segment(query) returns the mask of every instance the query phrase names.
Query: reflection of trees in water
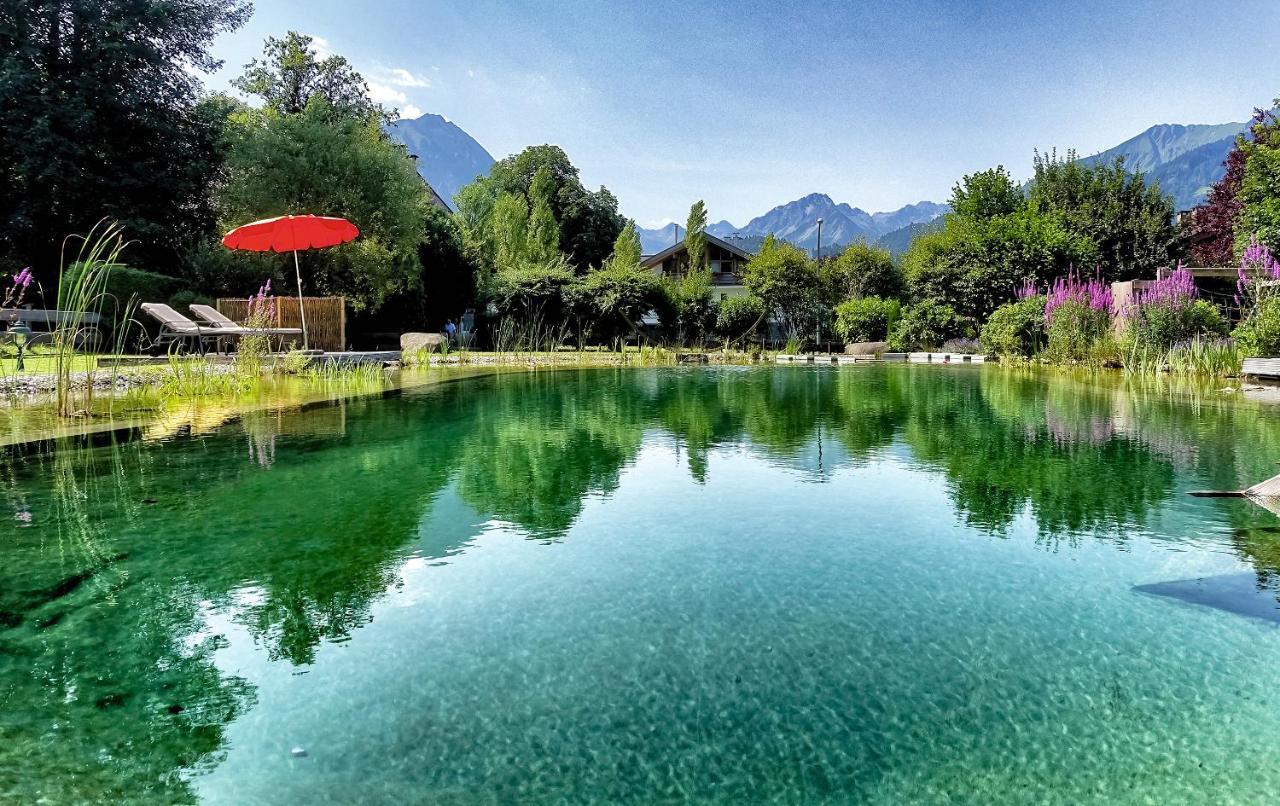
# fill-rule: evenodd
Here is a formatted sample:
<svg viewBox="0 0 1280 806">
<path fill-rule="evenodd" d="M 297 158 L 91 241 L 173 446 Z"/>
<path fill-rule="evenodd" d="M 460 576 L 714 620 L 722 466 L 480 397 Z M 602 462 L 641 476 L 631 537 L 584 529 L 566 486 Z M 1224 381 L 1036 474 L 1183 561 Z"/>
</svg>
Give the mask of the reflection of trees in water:
<svg viewBox="0 0 1280 806">
<path fill-rule="evenodd" d="M 562 533 L 578 515 L 584 497 L 592 492 L 607 492 L 615 489 L 621 468 L 633 459 L 641 444 L 644 400 L 626 383 L 600 383 L 606 379 L 576 374 L 570 378 L 506 377 L 481 394 L 472 396 L 467 385 L 455 386 L 449 392 L 466 400 L 471 409 L 457 456 L 443 461 L 443 469 L 457 469 L 458 491 L 462 498 L 484 514 L 520 525 L 540 535 Z"/>
<path fill-rule="evenodd" d="M 50 455 L 33 456 L 13 479 L 25 483 L 34 472 L 50 482 L 27 496 L 33 516 L 29 540 L 8 542 L 0 572 L 0 649 L 0 793 L 16 802 L 36 802 L 37 793 L 49 802 L 190 801 L 182 773 L 212 763 L 223 742 L 223 729 L 252 699 L 242 680 L 221 674 L 211 659 L 218 639 L 202 634 L 202 591 L 178 575 L 127 566 L 130 548 L 113 534 L 108 509 L 134 518 L 148 503 L 147 452 L 134 445 L 82 450 L 67 446 Z"/>
<path fill-rule="evenodd" d="M 1044 534 L 1081 533 L 1141 522 L 1174 489 L 1175 467 L 1227 488 L 1270 468 L 1280 436 L 1258 408 L 1224 407 L 1210 411 L 1112 384 L 1040 374 L 881 367 L 853 370 L 594 371 L 519 374 L 446 385 L 421 395 L 292 414 L 263 414 L 206 439 L 54 452 L 0 465 L 7 521 L 19 522 L 0 574 L 0 794 L 40 785 L 54 800 L 105 799 L 146 792 L 161 800 L 184 800 L 183 772 L 216 762 L 225 726 L 253 697 L 244 682 L 219 672 L 212 657 L 219 638 L 207 632 L 207 613 L 228 612 L 273 659 L 308 665 L 323 641 L 342 639 L 370 619 L 374 602 L 398 582 L 398 568 L 440 491 L 450 484 L 482 517 L 502 519 L 541 537 L 563 534 L 577 518 L 587 496 L 610 493 L 652 429 L 678 441 L 695 481 L 707 480 L 710 456 L 719 445 L 743 445 L 763 458 L 807 472 L 805 453 L 816 440 L 840 444 L 840 462 L 860 464 L 891 445 L 904 446 L 922 467 L 943 474 L 956 507 L 976 527 L 998 532 L 1029 510 Z M 1237 548 L 1271 579 L 1280 563 L 1268 534 L 1238 538 Z M 1234 454 L 1243 438 L 1261 450 Z M 52 771 L 65 791 L 49 790 Z"/>
</svg>

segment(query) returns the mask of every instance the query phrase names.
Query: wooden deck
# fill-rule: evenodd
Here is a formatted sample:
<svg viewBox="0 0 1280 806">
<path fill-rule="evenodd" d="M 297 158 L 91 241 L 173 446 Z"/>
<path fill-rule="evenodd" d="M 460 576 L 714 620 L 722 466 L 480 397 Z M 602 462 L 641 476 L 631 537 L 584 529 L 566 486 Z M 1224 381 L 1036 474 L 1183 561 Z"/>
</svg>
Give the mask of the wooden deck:
<svg viewBox="0 0 1280 806">
<path fill-rule="evenodd" d="M 912 363 L 968 364 L 985 363 L 987 357 L 976 354 L 962 354 L 942 352 L 913 352 L 908 355 L 908 361 Z"/>
<path fill-rule="evenodd" d="M 1243 360 L 1241 371 L 1242 375 L 1265 378 L 1280 378 L 1280 358 L 1274 357 L 1270 358 L 1247 358 Z"/>
</svg>

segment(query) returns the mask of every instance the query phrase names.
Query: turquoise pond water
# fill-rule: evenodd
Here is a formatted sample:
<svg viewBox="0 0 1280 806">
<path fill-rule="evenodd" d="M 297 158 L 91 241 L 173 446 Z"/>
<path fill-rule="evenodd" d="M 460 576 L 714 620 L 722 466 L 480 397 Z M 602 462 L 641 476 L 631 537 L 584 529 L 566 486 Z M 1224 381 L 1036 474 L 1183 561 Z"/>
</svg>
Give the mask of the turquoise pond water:
<svg viewBox="0 0 1280 806">
<path fill-rule="evenodd" d="M 1276 473 L 1280 452 L 1280 410 L 1211 392 L 1175 394 L 1114 376 L 1079 378 L 987 368 L 883 367 L 588 370 L 484 377 L 302 411 L 255 413 L 206 435 L 10 453 L 0 463 L 0 802 L 467 803 L 618 801 L 954 803 L 1272 803 L 1280 789 L 1280 518 L 1246 501 L 1187 497 L 1188 489 L 1240 487 Z"/>
</svg>

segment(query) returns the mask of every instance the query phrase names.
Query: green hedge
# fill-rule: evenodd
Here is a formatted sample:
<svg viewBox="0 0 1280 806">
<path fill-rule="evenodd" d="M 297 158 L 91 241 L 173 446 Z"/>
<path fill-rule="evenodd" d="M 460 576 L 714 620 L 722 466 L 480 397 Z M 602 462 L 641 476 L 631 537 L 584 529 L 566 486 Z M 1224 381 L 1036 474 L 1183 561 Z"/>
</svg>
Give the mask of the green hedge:
<svg viewBox="0 0 1280 806">
<path fill-rule="evenodd" d="M 884 341 L 901 314 L 901 307 L 897 300 L 869 296 L 857 299 L 850 299 L 836 306 L 835 332 L 846 342 L 863 342 Z"/>
</svg>

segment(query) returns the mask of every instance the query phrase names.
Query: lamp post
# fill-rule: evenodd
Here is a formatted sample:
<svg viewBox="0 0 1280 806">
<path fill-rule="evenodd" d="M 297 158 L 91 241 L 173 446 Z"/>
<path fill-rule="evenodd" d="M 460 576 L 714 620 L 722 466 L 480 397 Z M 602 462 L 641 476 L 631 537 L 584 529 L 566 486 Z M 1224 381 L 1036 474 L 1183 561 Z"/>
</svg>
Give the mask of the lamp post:
<svg viewBox="0 0 1280 806">
<path fill-rule="evenodd" d="M 17 348 L 16 371 L 22 371 L 24 368 L 24 357 L 25 347 L 32 333 L 31 328 L 20 319 L 10 326 L 8 330 Z"/>
<path fill-rule="evenodd" d="M 820 266 L 821 256 L 821 236 L 822 232 L 823 218 L 819 217 L 817 220 L 817 238 L 816 259 Z M 815 354 L 818 349 L 820 338 L 820 318 L 815 317 Z"/>
</svg>

